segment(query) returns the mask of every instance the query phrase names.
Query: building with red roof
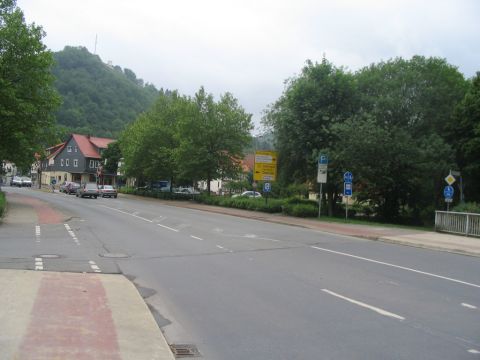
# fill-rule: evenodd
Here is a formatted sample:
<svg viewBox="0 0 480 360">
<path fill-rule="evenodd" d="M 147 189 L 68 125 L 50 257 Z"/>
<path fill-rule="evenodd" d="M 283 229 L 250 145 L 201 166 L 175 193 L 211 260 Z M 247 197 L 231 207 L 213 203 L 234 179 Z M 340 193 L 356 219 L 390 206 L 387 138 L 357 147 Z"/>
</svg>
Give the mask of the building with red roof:
<svg viewBox="0 0 480 360">
<path fill-rule="evenodd" d="M 107 174 L 103 173 L 101 164 L 102 154 L 109 144 L 117 140 L 106 138 L 94 137 L 87 135 L 71 134 L 66 141 L 46 149 L 46 159 L 42 161 L 41 172 L 41 180 L 43 185 L 48 185 L 53 182 L 60 184 L 66 181 L 79 182 L 77 183 L 98 182 L 106 184 L 113 184 L 116 174 Z"/>
</svg>

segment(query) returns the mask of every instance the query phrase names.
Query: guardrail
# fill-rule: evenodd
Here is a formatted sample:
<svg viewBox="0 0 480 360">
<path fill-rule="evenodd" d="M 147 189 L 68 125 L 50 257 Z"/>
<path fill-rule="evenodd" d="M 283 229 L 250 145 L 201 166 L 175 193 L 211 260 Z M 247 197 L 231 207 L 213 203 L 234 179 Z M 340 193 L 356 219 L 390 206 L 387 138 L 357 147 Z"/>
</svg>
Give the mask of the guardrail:
<svg viewBox="0 0 480 360">
<path fill-rule="evenodd" d="M 435 230 L 437 231 L 446 232 L 465 235 L 468 236 L 475 236 L 480 237 L 480 214 L 453 212 L 439 211 L 435 211 Z"/>
</svg>

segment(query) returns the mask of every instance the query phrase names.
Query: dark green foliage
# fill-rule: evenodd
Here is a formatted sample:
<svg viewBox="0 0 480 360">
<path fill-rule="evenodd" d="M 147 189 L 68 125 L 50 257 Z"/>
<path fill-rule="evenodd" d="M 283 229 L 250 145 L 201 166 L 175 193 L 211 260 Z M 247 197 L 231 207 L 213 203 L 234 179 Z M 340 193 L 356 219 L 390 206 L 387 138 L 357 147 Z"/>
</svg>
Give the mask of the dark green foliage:
<svg viewBox="0 0 480 360">
<path fill-rule="evenodd" d="M 372 204 L 376 215 L 380 220 L 398 222 L 428 222 L 432 218 L 425 210 L 441 206 L 443 181 L 449 170 L 455 168 L 455 152 L 452 148 L 457 149 L 457 162 L 461 160 L 460 154 L 469 159 L 460 167 L 463 174 L 472 174 L 479 169 L 480 154 L 477 103 L 478 95 L 472 90 L 457 109 L 457 122 L 452 123 L 455 108 L 463 99 L 468 88 L 468 83 L 457 69 L 447 63 L 444 59 L 416 56 L 409 60 L 399 58 L 369 66 L 353 74 L 337 68 L 324 59 L 321 64 L 308 63 L 299 76 L 288 82 L 283 95 L 272 107 L 263 120 L 274 131 L 279 158 L 279 171 L 281 181 L 305 182 L 318 192 L 315 178 L 318 155 L 324 153 L 329 156 L 328 181 L 322 190 L 327 194 L 329 215 L 336 214 L 338 193 L 342 191 L 342 173 L 348 170 L 354 172 L 354 193 L 358 201 Z M 480 191 L 469 178 L 469 195 L 475 198 L 474 193 Z"/>
<path fill-rule="evenodd" d="M 5 193 L 4 193 L 0 191 L 0 219 L 2 218 L 5 212 L 6 206 L 6 202 Z"/>
<path fill-rule="evenodd" d="M 465 197 L 467 200 L 480 202 L 480 188 L 479 184 L 480 174 L 480 72 L 471 81 L 469 89 L 462 101 L 460 102 L 455 110 L 454 116 L 448 130 L 449 135 L 448 139 L 456 152 L 457 164 L 462 174 L 465 193 Z"/>
<path fill-rule="evenodd" d="M 288 203 L 283 206 L 283 212 L 287 215 L 298 217 L 314 217 L 318 216 L 318 204 L 312 205 L 314 204 L 308 204 L 298 203 L 290 204 Z"/>
<path fill-rule="evenodd" d="M 48 144 L 55 133 L 53 112 L 59 104 L 59 98 L 53 86 L 54 79 L 51 73 L 53 62 L 52 55 L 41 41 L 44 36 L 42 28 L 34 24 L 30 25 L 25 24 L 23 13 L 16 5 L 16 1 L 0 1 L 0 160 L 8 160 L 16 163 L 17 167 L 27 169 L 34 160 L 33 154 L 40 151 L 44 145 Z"/>
<path fill-rule="evenodd" d="M 129 69 L 122 70 L 119 66 L 113 67 L 103 63 L 99 56 L 89 53 L 85 47 L 74 47 L 66 46 L 64 50 L 53 54 L 57 65 L 53 69 L 53 73 L 56 78 L 56 86 L 63 99 L 63 103 L 56 115 L 58 123 L 66 127 L 71 132 L 116 138 L 127 124 L 131 122 L 142 112 L 147 110 L 157 97 L 158 92 L 152 84 L 143 85 L 143 80 L 137 79 L 135 74 Z"/>
<path fill-rule="evenodd" d="M 118 164 L 122 157 L 121 150 L 118 141 L 116 141 L 109 144 L 107 148 L 102 154 L 102 161 L 104 165 L 105 163 L 104 169 L 105 173 L 110 174 L 117 174 Z"/>
<path fill-rule="evenodd" d="M 458 212 L 473 213 L 480 214 L 480 203 L 473 202 L 469 202 L 467 203 L 459 204 L 453 208 L 453 211 Z"/>
</svg>

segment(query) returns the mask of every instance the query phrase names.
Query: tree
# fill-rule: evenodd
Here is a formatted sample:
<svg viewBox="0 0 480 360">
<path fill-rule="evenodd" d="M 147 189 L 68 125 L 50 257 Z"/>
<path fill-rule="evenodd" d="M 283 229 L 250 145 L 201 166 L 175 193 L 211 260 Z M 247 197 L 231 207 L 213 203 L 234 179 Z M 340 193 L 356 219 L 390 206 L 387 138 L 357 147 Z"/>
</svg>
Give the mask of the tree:
<svg viewBox="0 0 480 360">
<path fill-rule="evenodd" d="M 249 143 L 251 139 L 250 132 L 252 128 L 251 115 L 246 113 L 235 98 L 229 93 L 222 95 L 219 102 L 215 102 L 212 95 L 206 93 L 203 86 L 196 94 L 193 100 L 193 106 L 185 117 L 179 121 L 177 135 L 179 146 L 176 152 L 176 156 L 179 174 L 182 178 L 194 181 L 207 180 L 208 194 L 210 190 L 210 183 L 211 179 L 235 177 L 240 170 L 240 160 L 243 156 L 243 150 Z"/>
<path fill-rule="evenodd" d="M 456 158 L 464 180 L 465 188 L 465 196 L 468 201 L 480 201 L 480 188 L 478 185 L 478 179 L 480 179 L 480 72 L 477 72 L 476 76 L 472 79 L 470 88 L 463 99 L 458 105 L 455 111 L 452 123 L 450 125 L 448 138 L 456 151 Z"/>
<path fill-rule="evenodd" d="M 46 48 L 42 41 L 44 33 L 41 27 L 34 24 L 29 25 L 25 24 L 23 13 L 16 5 L 15 0 L 0 0 L 0 145 L 0 159 L 9 160 L 21 167 L 26 167 L 34 161 L 34 153 L 41 150 L 49 142 L 54 133 L 54 121 L 53 112 L 59 104 L 60 100 L 53 86 L 54 79 L 51 73 L 53 62 L 52 54 Z"/>
<path fill-rule="evenodd" d="M 104 164 L 104 169 L 107 174 L 117 174 L 118 164 L 122 158 L 122 153 L 118 141 L 116 141 L 109 144 L 107 148 L 102 154 L 102 161 Z"/>
<path fill-rule="evenodd" d="M 332 129 L 333 124 L 342 122 L 354 114 L 357 106 L 357 94 L 353 75 L 342 68 L 337 68 L 325 59 L 320 63 L 313 63 L 309 60 L 299 76 L 289 80 L 281 97 L 269 110 L 263 120 L 264 124 L 274 130 L 276 146 L 279 156 L 279 179 L 281 183 L 316 183 L 316 172 L 317 160 L 320 153 L 326 153 L 330 155 L 336 136 Z M 329 167 L 329 181 L 326 188 L 329 200 L 329 213 L 333 214 L 336 194 L 340 191 L 340 181 L 332 181 L 335 177 L 339 178 L 340 171 L 333 162 Z"/>
<path fill-rule="evenodd" d="M 181 96 L 176 92 L 165 93 L 161 91 L 157 100 L 149 111 L 140 115 L 132 124 L 130 124 L 122 134 L 120 140 L 120 146 L 125 162 L 124 168 L 126 175 L 135 177 L 142 183 L 147 180 L 152 181 L 166 179 L 173 180 L 179 171 L 175 159 L 175 152 L 178 146 L 178 136 L 176 136 L 177 124 L 187 113 L 192 106 L 188 98 Z"/>
</svg>

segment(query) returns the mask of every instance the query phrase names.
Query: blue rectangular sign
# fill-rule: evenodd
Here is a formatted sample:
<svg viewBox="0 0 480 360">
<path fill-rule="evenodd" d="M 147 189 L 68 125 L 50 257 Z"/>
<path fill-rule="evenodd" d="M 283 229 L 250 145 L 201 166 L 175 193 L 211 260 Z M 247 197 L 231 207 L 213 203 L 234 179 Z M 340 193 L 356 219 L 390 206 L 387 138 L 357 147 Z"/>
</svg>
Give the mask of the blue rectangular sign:
<svg viewBox="0 0 480 360">
<path fill-rule="evenodd" d="M 353 188 L 352 183 L 344 183 L 344 196 L 350 196 L 348 197 L 352 196 Z"/>
</svg>

